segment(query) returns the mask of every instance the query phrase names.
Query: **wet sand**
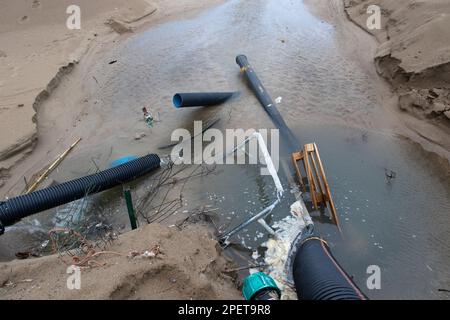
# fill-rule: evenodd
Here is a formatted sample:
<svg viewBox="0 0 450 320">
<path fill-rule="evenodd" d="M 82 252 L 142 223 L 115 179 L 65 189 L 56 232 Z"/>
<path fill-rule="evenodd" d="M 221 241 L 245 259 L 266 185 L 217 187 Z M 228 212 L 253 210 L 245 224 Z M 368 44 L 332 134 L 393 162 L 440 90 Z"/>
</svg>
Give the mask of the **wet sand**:
<svg viewBox="0 0 450 320">
<path fill-rule="evenodd" d="M 77 138 L 82 136 L 83 140 L 77 148 L 76 155 L 93 151 L 101 145 L 108 149 L 112 146 L 116 152 L 138 150 L 145 145 L 147 150 L 155 150 L 159 145 L 169 143 L 168 138 L 174 128 L 190 125 L 192 119 L 206 119 L 211 116 L 223 119 L 222 126 L 235 127 L 268 127 L 272 125 L 247 89 L 241 101 L 231 104 L 231 110 L 215 109 L 203 112 L 199 110 L 176 110 L 171 107 L 171 98 L 175 91 L 218 90 L 235 90 L 243 87 L 234 58 L 238 53 L 246 53 L 264 79 L 268 88 L 279 88 L 274 94 L 284 99 L 280 105 L 280 111 L 285 112 L 288 123 L 295 123 L 296 118 L 310 117 L 311 121 L 336 122 L 360 127 L 379 128 L 390 128 L 390 117 L 385 117 L 375 91 L 371 89 L 374 77 L 376 85 L 384 86 L 372 67 L 370 54 L 360 56 L 361 64 L 371 69 L 373 77 L 351 61 L 344 50 L 345 41 L 362 41 L 375 49 L 374 44 L 368 35 L 359 32 L 359 28 L 348 24 L 353 30 L 349 39 L 335 40 L 341 33 L 325 23 L 319 32 L 314 33 L 316 19 L 304 10 L 299 13 L 305 21 L 300 28 L 308 28 L 318 39 L 296 32 L 297 23 L 282 22 L 288 26 L 282 26 L 262 13 L 259 21 L 247 20 L 246 13 L 233 13 L 233 4 L 226 4 L 224 18 L 220 17 L 221 12 L 213 9 L 197 23 L 195 19 L 168 23 L 163 26 L 159 24 L 134 36 L 129 37 L 119 45 L 113 45 L 89 52 L 69 77 L 64 78 L 60 88 L 41 107 L 37 117 L 40 143 L 31 156 L 18 166 L 11 173 L 13 177 L 2 190 L 5 195 L 15 194 L 23 188 L 23 175 L 29 176 L 45 165 L 47 161 L 61 152 Z M 146 106 L 162 121 L 149 130 L 142 120 L 142 106 Z M 226 30 L 228 23 L 239 23 L 245 31 L 243 37 L 236 29 Z M 269 2 L 266 9 L 274 12 L 274 17 L 284 14 L 284 10 L 278 8 Z M 253 3 L 236 5 L 244 12 L 253 7 Z M 142 131 L 148 134 L 136 142 L 134 136 Z M 259 24 L 267 25 L 267 31 L 260 30 Z M 343 26 L 342 14 L 337 27 Z M 255 117 L 242 116 L 256 112 Z M 344 91 L 349 83 L 353 89 Z M 274 70 L 279 76 L 270 76 Z M 71 100 L 65 99 L 70 92 Z M 107 64 L 116 60 L 116 64 Z M 60 170 L 65 170 L 64 163 Z M 208 82 L 204 81 L 206 74 Z"/>
<path fill-rule="evenodd" d="M 0 101 L 0 180 L 1 196 L 6 195 L 3 186 L 10 178 L 14 178 L 16 174 L 9 171 L 25 159 L 36 159 L 34 150 L 38 144 L 55 145 L 51 142 L 46 142 L 39 132 L 38 113 L 42 105 L 52 94 L 61 82 L 90 51 L 101 50 L 131 33 L 142 24 L 159 21 L 167 21 L 174 18 L 181 13 L 186 16 L 192 14 L 204 7 L 220 3 L 220 1 L 156 1 L 134 0 L 125 2 L 117 0 L 103 0 L 95 1 L 81 0 L 74 3 L 81 7 L 81 30 L 69 30 L 66 26 L 67 15 L 66 8 L 74 1 L 31 0 L 18 2 L 2 1 L 2 10 L 0 14 Z M 78 95 L 77 88 L 73 88 L 71 95 Z M 68 114 L 67 118 L 72 118 L 73 114 Z M 61 152 L 65 148 L 61 146 Z"/>
<path fill-rule="evenodd" d="M 249 90 L 244 85 L 233 57 L 244 52 L 273 96 L 283 98 L 278 107 L 290 126 L 296 128 L 306 121 L 312 126 L 318 128 L 334 125 L 379 132 L 388 136 L 405 131 L 401 115 L 394 107 L 398 100 L 389 85 L 377 75 L 373 59 L 378 45 L 371 36 L 347 20 L 342 2 L 336 1 L 307 2 L 312 13 L 301 3 L 266 1 L 261 5 L 258 1 L 230 1 L 197 15 L 189 14 L 186 19 L 179 19 L 178 14 L 161 15 L 152 22 L 135 30 L 135 34 L 122 35 L 122 41 L 105 43 L 88 51 L 68 76 L 62 78 L 59 86 L 40 107 L 37 116 L 39 139 L 34 152 L 10 171 L 11 179 L 6 180 L 1 195 L 13 196 L 24 188 L 23 176 L 29 177 L 43 167 L 77 138 L 82 137 L 83 141 L 52 175 L 51 179 L 58 182 L 80 176 L 95 169 L 95 165 L 106 169 L 110 160 L 128 154 L 141 155 L 158 150 L 159 146 L 169 143 L 169 136 L 175 128 L 191 126 L 193 120 L 221 118 L 217 128 L 271 128 L 272 124 Z M 177 91 L 237 90 L 243 91 L 240 99 L 221 107 L 204 110 L 176 110 L 171 105 L 172 94 Z M 198 183 L 185 193 L 185 198 L 206 202 L 203 183 Z M 151 129 L 143 122 L 141 109 L 147 106 L 159 121 Z M 241 189 L 229 189 L 221 192 L 239 200 Z M 339 166 L 331 155 L 327 161 L 335 166 L 335 173 L 339 174 Z M 311 142 L 300 134 L 301 143 Z M 139 133 L 144 133 L 141 139 L 134 139 Z M 223 210 L 224 219 L 230 216 Z M 278 211 L 280 217 L 287 212 Z M 172 224 L 174 218 L 164 223 Z"/>
<path fill-rule="evenodd" d="M 80 30 L 71 30 L 66 27 L 66 20 L 69 16 L 65 9 L 74 2 L 68 1 L 33 0 L 17 2 L 3 1 L 0 16 L 0 97 L 1 101 L 0 112 L 0 181 L 7 178 L 9 169 L 33 150 L 37 142 L 38 136 L 36 121 L 36 113 L 41 105 L 59 84 L 62 77 L 66 76 L 89 48 L 104 41 L 112 41 L 113 30 L 104 24 L 111 18 L 119 25 L 129 21 L 137 22 L 154 12 L 157 8 L 144 1 L 134 0 L 125 5 L 120 1 L 78 1 L 82 16 Z"/>
</svg>

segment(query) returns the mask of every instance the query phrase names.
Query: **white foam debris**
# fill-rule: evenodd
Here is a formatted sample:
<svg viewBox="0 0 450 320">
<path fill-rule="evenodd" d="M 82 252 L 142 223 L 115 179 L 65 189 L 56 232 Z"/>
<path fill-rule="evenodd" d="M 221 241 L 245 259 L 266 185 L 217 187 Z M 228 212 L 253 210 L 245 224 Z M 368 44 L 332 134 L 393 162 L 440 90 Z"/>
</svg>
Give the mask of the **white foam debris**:
<svg viewBox="0 0 450 320">
<path fill-rule="evenodd" d="M 260 256 L 258 252 L 259 251 L 255 251 L 252 253 L 252 257 L 254 260 L 258 260 Z"/>
<path fill-rule="evenodd" d="M 254 268 L 250 268 L 252 269 L 249 269 L 249 273 L 250 275 L 255 273 L 259 272 L 259 270 Z"/>
<path fill-rule="evenodd" d="M 275 237 L 262 244 L 262 246 L 267 248 L 264 259 L 264 264 L 268 265 L 267 273 L 274 279 L 282 292 L 282 299 L 289 300 L 298 298 L 295 292 L 287 283 L 287 275 L 285 271 L 285 267 L 292 244 L 298 235 L 305 227 L 313 224 L 312 220 L 307 210 L 302 201 L 297 201 L 291 205 L 291 215 L 286 217 L 280 221 L 276 222 L 272 227 L 276 230 Z M 252 257 L 259 257 L 258 253 L 254 252 Z"/>
</svg>

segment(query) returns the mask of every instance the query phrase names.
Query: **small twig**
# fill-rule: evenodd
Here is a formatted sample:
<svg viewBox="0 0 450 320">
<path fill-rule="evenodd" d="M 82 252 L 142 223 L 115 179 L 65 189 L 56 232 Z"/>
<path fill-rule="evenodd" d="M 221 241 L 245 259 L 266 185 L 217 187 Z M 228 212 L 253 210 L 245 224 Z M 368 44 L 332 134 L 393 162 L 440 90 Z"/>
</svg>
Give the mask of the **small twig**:
<svg viewBox="0 0 450 320">
<path fill-rule="evenodd" d="M 73 149 L 81 140 L 81 138 L 79 138 L 71 145 L 60 155 L 59 155 L 57 159 L 52 162 L 41 175 L 39 175 L 32 185 L 27 188 L 26 193 L 27 194 L 32 192 L 36 190 L 41 182 L 48 177 L 53 170 L 60 164 Z"/>
</svg>

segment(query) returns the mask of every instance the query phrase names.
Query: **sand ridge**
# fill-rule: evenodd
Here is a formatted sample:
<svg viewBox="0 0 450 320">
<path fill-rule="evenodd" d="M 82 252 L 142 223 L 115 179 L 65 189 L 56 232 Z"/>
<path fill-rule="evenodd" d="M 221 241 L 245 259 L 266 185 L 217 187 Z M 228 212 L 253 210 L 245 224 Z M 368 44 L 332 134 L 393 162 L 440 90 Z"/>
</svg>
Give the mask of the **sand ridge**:
<svg viewBox="0 0 450 320">
<path fill-rule="evenodd" d="M 379 44 L 374 60 L 378 73 L 390 82 L 399 97 L 398 106 L 403 113 L 401 117 L 405 124 L 414 134 L 408 136 L 424 145 L 434 144 L 433 150 L 447 158 L 450 147 L 450 36 L 450 2 L 443 0 L 419 1 L 415 0 L 399 0 L 395 1 L 385 0 L 378 1 L 370 0 L 344 0 L 345 6 L 348 17 L 364 30 L 374 35 L 377 39 Z M 380 5 L 382 16 L 380 29 L 368 30 L 366 23 L 368 16 L 367 9 L 369 5 Z"/>
</svg>

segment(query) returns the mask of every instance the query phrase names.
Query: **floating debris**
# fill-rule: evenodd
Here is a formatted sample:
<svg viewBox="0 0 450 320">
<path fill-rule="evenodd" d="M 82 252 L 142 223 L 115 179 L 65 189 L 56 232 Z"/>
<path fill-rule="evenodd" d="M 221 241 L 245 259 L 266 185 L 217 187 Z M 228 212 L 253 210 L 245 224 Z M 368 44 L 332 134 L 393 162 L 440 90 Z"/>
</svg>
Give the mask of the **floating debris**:
<svg viewBox="0 0 450 320">
<path fill-rule="evenodd" d="M 385 176 L 388 183 L 392 182 L 390 181 L 396 178 L 397 174 L 396 172 L 389 169 L 385 168 Z"/>
<path fill-rule="evenodd" d="M 313 226 L 312 220 L 307 210 L 302 201 L 297 201 L 291 205 L 291 215 L 274 224 L 273 227 L 276 231 L 275 236 L 261 245 L 267 248 L 264 259 L 264 263 L 268 265 L 267 272 L 276 282 L 279 287 L 283 292 L 282 299 L 297 299 L 296 294 L 289 282 L 289 276 L 286 272 L 286 266 L 288 262 L 292 246 L 298 236 L 306 230 L 312 230 Z M 257 252 L 252 257 L 258 257 Z"/>
<path fill-rule="evenodd" d="M 153 115 L 148 111 L 146 107 L 143 107 L 142 109 L 144 117 L 144 119 L 146 123 L 150 128 L 153 127 L 155 121 Z"/>
</svg>

